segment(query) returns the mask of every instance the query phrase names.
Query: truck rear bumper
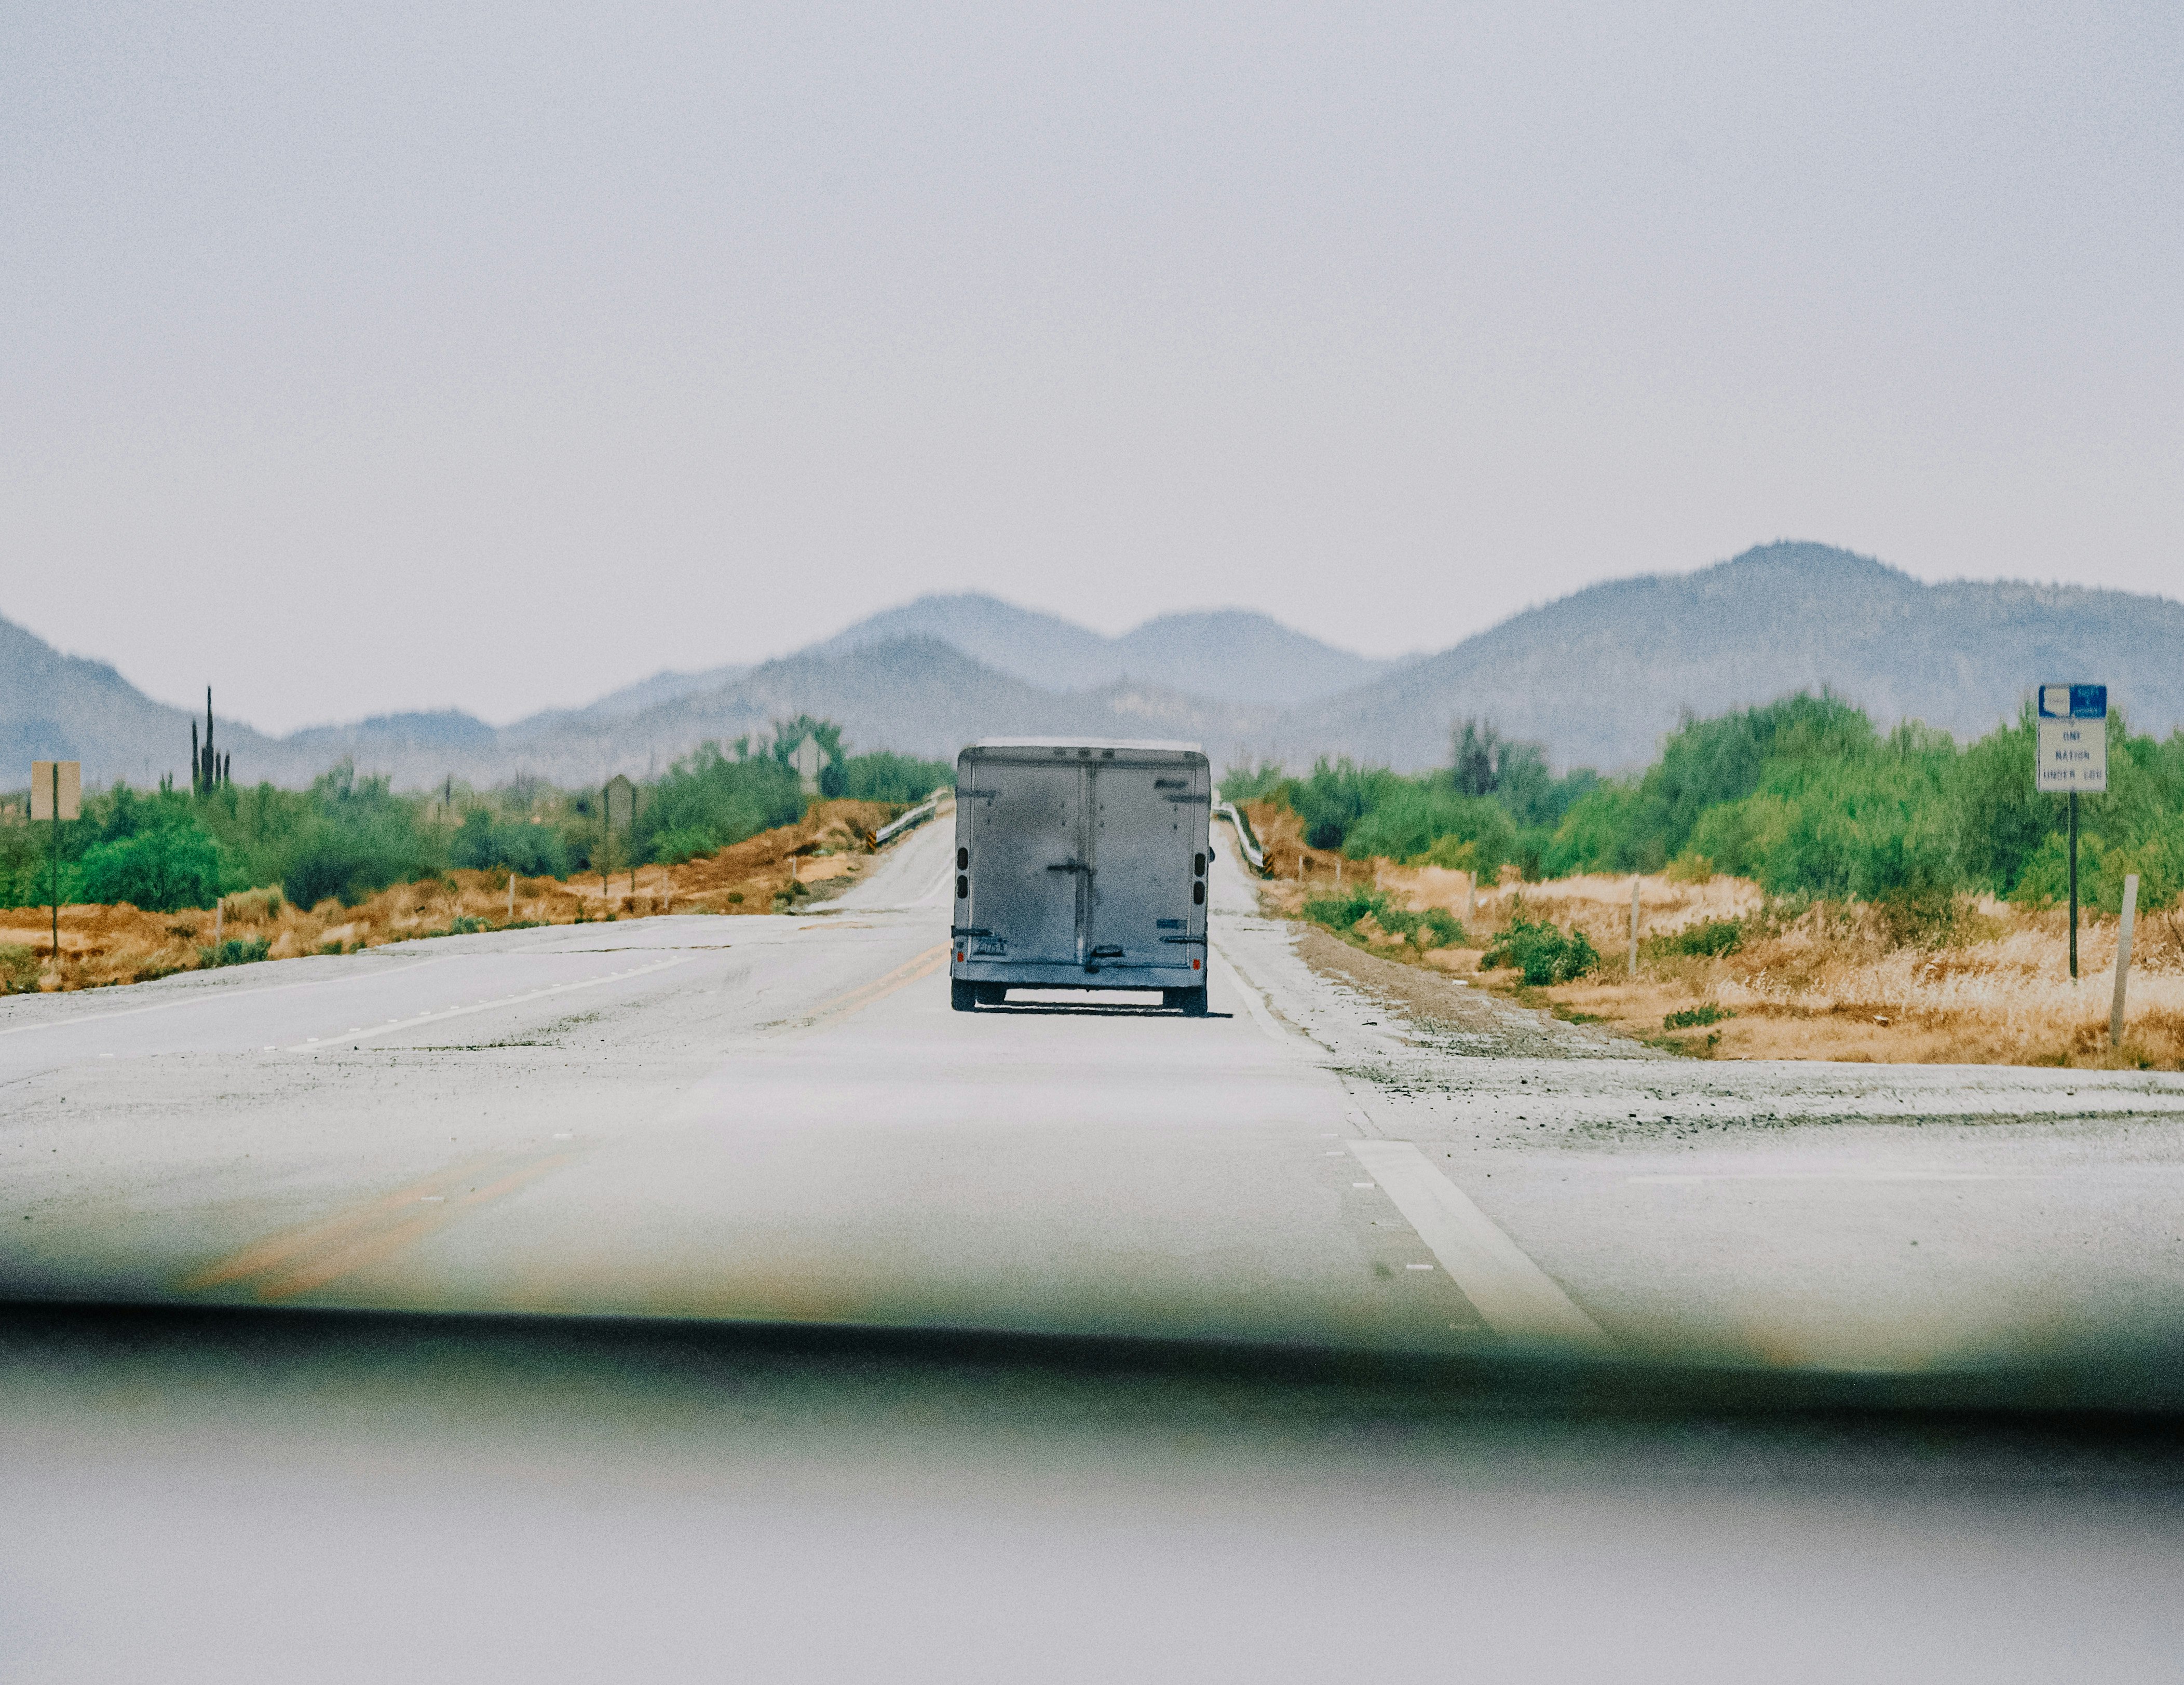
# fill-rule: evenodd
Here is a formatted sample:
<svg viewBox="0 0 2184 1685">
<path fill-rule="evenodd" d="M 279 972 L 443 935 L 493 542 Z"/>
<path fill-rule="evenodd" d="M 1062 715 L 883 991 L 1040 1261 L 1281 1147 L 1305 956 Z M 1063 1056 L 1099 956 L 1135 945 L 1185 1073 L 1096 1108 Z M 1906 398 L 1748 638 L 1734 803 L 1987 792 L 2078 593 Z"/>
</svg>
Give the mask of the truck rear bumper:
<svg viewBox="0 0 2184 1685">
<path fill-rule="evenodd" d="M 950 963 L 951 980 L 1029 988 L 1106 990 L 1190 989 L 1204 986 L 1207 973 L 1190 965 L 1134 965 L 1099 962 L 1096 970 L 1069 963 L 1045 964 L 973 958 Z"/>
</svg>

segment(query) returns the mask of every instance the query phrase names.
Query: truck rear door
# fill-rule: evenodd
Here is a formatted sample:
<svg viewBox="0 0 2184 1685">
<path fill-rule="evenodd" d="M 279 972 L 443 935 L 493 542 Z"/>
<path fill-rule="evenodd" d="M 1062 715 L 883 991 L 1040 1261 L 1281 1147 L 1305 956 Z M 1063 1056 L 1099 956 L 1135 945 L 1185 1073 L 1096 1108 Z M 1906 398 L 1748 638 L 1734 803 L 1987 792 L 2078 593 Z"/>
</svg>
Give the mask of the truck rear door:
<svg viewBox="0 0 2184 1685">
<path fill-rule="evenodd" d="M 1195 815 L 1204 801 L 1195 771 L 1185 765 L 1101 765 L 1092 772 L 1093 873 L 1089 956 L 1094 963 L 1121 968 L 1183 965 L 1203 953 L 1187 940 L 1204 933 L 1204 907 L 1193 904 L 1193 842 Z"/>
<path fill-rule="evenodd" d="M 969 925 L 991 935 L 972 938 L 975 951 L 1019 961 L 1080 964 L 1079 934 L 1086 875 L 1082 855 L 1084 769 L 1067 761 L 1047 764 L 992 757 L 976 761 L 975 788 L 970 798 L 972 898 Z"/>
</svg>

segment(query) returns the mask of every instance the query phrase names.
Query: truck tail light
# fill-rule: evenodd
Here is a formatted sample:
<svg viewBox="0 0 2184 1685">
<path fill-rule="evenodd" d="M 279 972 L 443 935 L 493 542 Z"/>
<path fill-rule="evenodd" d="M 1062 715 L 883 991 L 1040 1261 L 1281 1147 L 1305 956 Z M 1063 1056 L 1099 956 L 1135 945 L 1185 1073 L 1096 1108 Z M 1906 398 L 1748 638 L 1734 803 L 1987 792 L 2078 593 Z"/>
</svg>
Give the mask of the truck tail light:
<svg viewBox="0 0 2184 1685">
<path fill-rule="evenodd" d="M 1201 960 L 1194 958 L 1191 962 L 1192 969 L 1196 970 L 1201 969 Z"/>
</svg>

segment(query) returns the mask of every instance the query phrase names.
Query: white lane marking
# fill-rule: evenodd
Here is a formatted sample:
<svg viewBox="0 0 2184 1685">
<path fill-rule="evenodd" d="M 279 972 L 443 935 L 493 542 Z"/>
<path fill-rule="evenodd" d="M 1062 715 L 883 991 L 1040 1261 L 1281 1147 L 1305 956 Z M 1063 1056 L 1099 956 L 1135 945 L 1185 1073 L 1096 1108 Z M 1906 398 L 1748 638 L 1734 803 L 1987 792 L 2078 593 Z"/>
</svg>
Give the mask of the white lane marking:
<svg viewBox="0 0 2184 1685">
<path fill-rule="evenodd" d="M 1223 950 L 1209 942 L 1208 953 L 1223 973 L 1227 990 L 1243 1003 L 1257 1026 L 1270 1039 L 1293 1054 L 1296 1049 L 1296 1040 L 1272 1017 L 1262 992 L 1244 979 L 1243 975 Z"/>
<path fill-rule="evenodd" d="M 1348 1148 L 1370 1172 L 1462 1293 L 1496 1332 L 1509 1337 L 1596 1347 L 1607 1343 L 1599 1326 L 1452 1182 L 1435 1168 L 1411 1142 L 1374 1140 L 1351 1140 Z"/>
<path fill-rule="evenodd" d="M 42 1030 L 72 1027 L 184 1007 L 258 999 L 269 995 L 361 982 L 382 981 L 447 961 L 447 956 L 421 960 L 389 970 L 304 982 L 254 987 L 237 987 L 195 993 L 187 998 L 164 1001 L 137 1008 L 0 1028 L 0 1037 Z"/>
<path fill-rule="evenodd" d="M 454 1017 L 518 1004 L 558 994 L 660 971 L 688 962 L 692 956 L 678 955 L 632 971 L 611 973 L 588 979 L 556 984 L 491 1001 L 423 1013 L 373 1029 L 351 1032 L 327 1038 L 330 1043 L 356 1043 Z M 308 1037 L 304 1042 L 291 1045 L 287 1050 L 294 1051 L 310 1045 L 322 1045 L 318 1037 Z"/>
<path fill-rule="evenodd" d="M 2038 1173 L 1987 1173 L 1907 1170 L 1903 1171 L 1815 1171 L 1707 1172 L 1644 1175 L 1625 1177 L 1628 1186 L 1694 1186 L 1716 1182 L 1867 1182 L 1886 1183 L 1914 1182 L 1970 1182 L 2026 1179 Z"/>
</svg>

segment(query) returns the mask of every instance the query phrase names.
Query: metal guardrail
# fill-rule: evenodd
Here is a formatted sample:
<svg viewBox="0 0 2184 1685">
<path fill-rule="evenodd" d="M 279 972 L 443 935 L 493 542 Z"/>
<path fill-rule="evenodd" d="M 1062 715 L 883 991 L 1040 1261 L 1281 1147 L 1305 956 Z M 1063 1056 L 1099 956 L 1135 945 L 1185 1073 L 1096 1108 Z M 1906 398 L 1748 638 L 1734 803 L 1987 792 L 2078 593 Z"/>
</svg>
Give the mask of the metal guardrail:
<svg viewBox="0 0 2184 1685">
<path fill-rule="evenodd" d="M 873 833 L 874 847 L 881 846 L 936 815 L 944 795 L 953 792 L 936 792 L 924 802 L 911 809 Z"/>
<path fill-rule="evenodd" d="M 1223 802 L 1215 809 L 1217 815 L 1228 820 L 1235 832 L 1245 862 L 1256 874 L 1263 876 L 1268 873 L 1263 851 L 1246 817 L 1231 803 Z"/>
</svg>

